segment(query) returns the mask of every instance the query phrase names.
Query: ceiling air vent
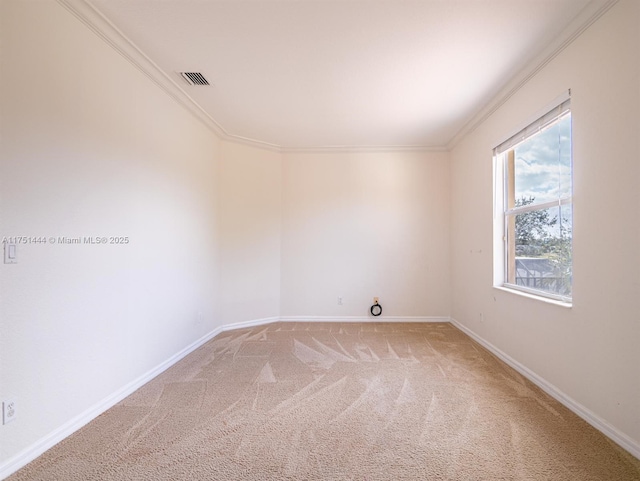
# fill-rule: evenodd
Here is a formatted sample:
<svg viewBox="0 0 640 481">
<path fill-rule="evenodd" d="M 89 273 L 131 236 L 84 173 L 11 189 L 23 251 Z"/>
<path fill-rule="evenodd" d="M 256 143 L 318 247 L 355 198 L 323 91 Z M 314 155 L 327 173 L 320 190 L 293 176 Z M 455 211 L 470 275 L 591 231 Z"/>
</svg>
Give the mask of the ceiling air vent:
<svg viewBox="0 0 640 481">
<path fill-rule="evenodd" d="M 180 75 L 191 85 L 210 85 L 206 78 L 200 73 L 196 72 L 180 72 Z"/>
</svg>

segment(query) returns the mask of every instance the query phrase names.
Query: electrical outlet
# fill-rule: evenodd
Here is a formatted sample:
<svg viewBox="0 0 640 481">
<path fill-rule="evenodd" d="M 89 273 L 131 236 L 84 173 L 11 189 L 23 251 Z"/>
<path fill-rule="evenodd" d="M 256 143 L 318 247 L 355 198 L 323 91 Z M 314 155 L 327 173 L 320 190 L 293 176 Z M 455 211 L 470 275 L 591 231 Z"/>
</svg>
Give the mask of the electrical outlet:
<svg viewBox="0 0 640 481">
<path fill-rule="evenodd" d="M 342 297 L 338 297 L 338 305 L 343 305 L 343 299 Z"/>
<path fill-rule="evenodd" d="M 9 400 L 5 400 L 3 403 L 3 424 L 7 424 L 15 419 L 17 415 L 16 406 L 16 401 L 13 399 Z"/>
</svg>

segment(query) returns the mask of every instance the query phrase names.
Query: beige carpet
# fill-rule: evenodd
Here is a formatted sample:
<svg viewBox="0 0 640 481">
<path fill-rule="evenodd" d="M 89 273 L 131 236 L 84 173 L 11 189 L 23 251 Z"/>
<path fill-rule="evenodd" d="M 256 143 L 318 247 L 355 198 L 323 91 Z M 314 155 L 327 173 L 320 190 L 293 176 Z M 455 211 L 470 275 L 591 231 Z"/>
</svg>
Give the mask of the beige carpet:
<svg viewBox="0 0 640 481">
<path fill-rule="evenodd" d="M 277 323 L 266 326 L 228 332 L 220 335 L 8 479 L 19 480 L 357 480 L 362 481 L 385 480 L 640 480 L 640 461 L 627 453 L 449 324 L 315 324 Z"/>
</svg>

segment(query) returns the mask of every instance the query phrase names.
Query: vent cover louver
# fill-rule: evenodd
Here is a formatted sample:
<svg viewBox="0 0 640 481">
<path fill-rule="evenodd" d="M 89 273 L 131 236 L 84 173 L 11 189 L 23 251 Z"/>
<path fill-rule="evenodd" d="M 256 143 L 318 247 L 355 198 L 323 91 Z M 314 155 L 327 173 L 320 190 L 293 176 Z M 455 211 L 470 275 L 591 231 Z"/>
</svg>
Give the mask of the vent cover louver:
<svg viewBox="0 0 640 481">
<path fill-rule="evenodd" d="M 200 73 L 196 72 L 180 72 L 180 75 L 191 85 L 210 85 L 206 78 Z"/>
</svg>

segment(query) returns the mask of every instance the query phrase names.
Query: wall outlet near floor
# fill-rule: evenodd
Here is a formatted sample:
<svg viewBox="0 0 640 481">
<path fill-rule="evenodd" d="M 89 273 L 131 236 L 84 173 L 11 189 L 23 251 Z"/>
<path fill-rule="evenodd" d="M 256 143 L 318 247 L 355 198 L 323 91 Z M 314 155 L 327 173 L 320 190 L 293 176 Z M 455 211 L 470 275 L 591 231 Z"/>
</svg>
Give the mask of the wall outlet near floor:
<svg viewBox="0 0 640 481">
<path fill-rule="evenodd" d="M 16 407 L 16 403 L 15 399 L 12 399 L 3 401 L 2 405 L 3 421 L 3 426 L 16 419 L 17 414 Z"/>
<path fill-rule="evenodd" d="M 343 299 L 342 297 L 338 297 L 338 305 L 343 305 Z"/>
</svg>

